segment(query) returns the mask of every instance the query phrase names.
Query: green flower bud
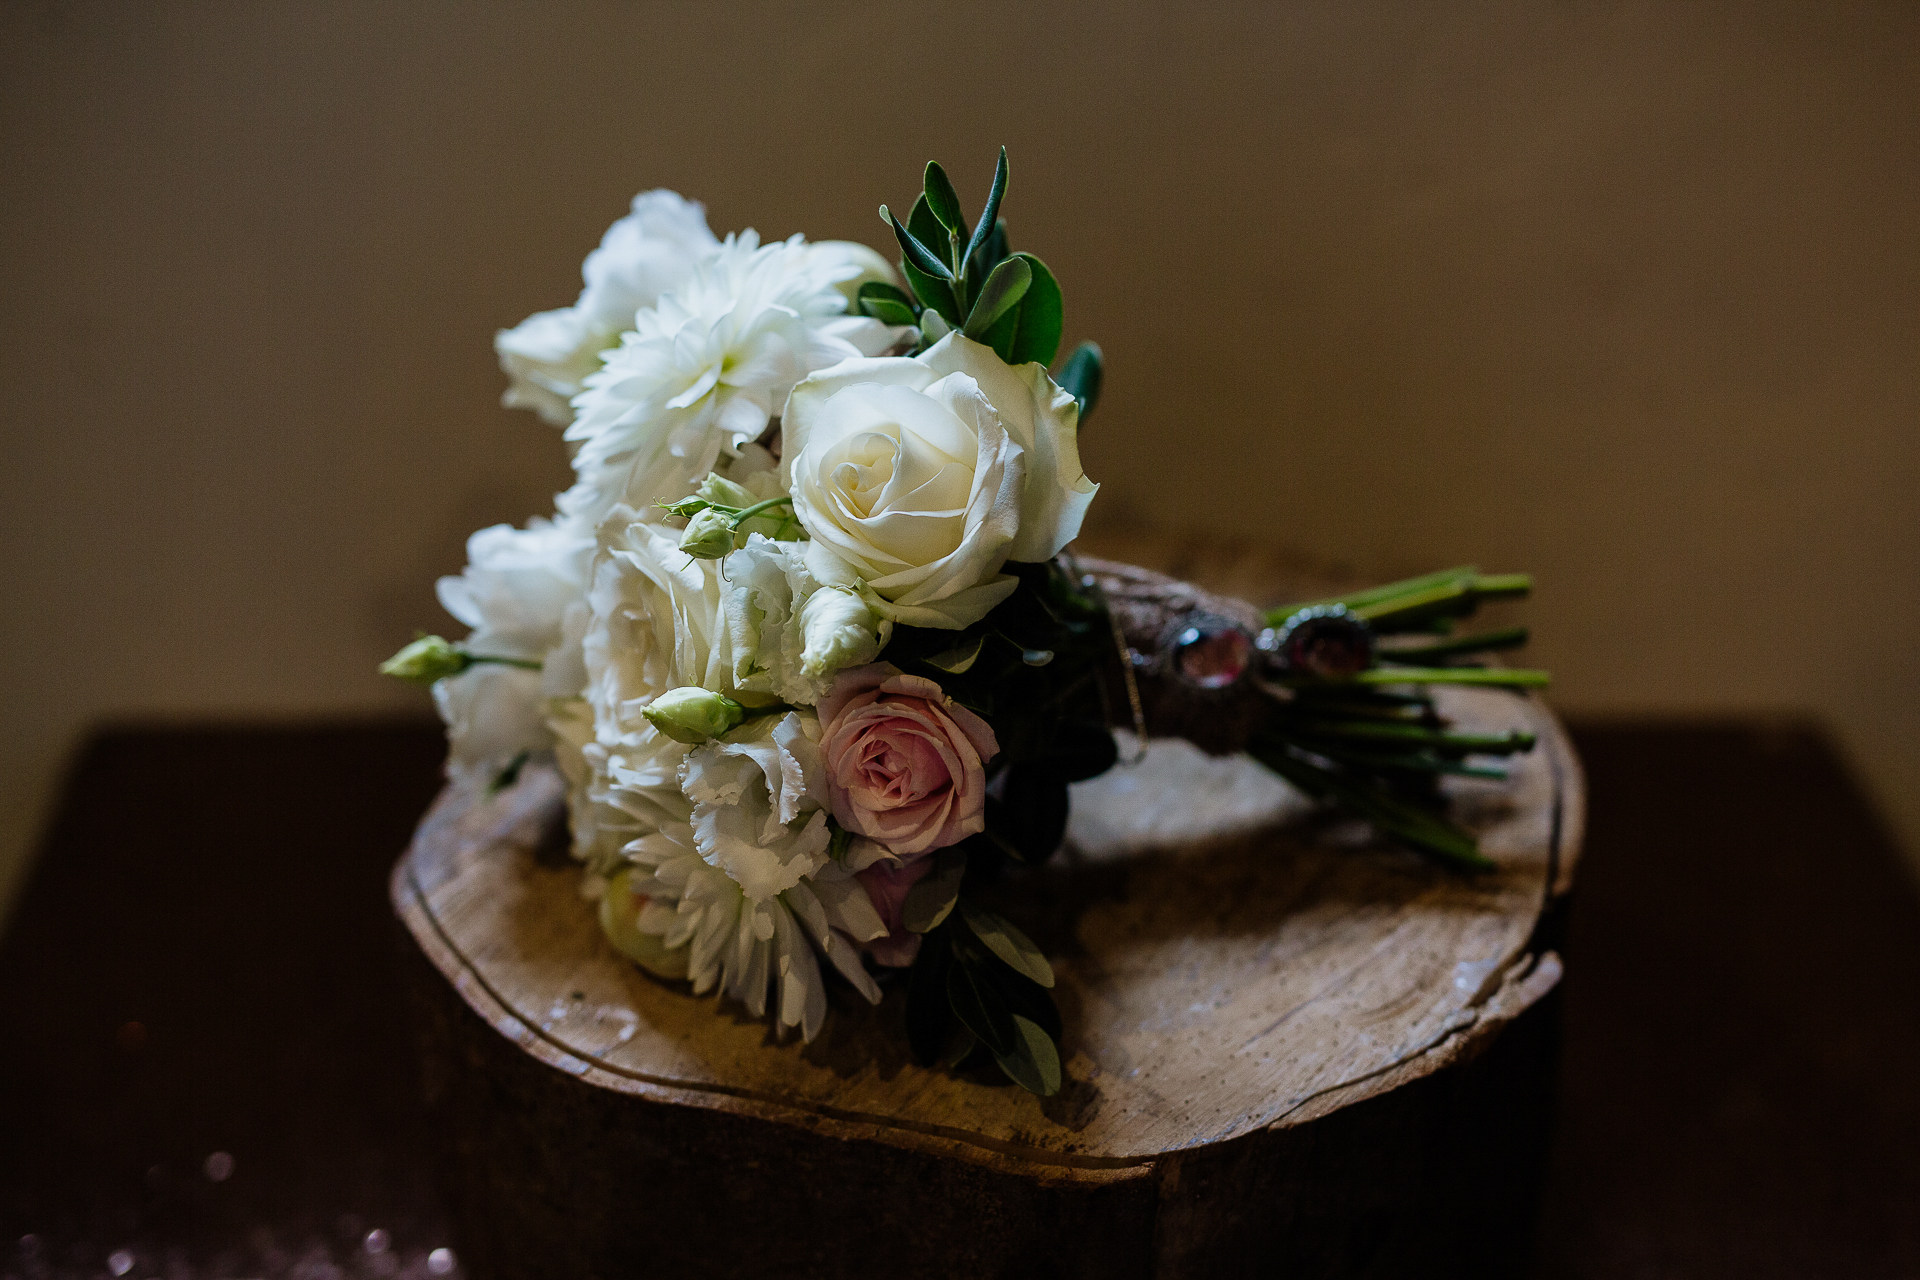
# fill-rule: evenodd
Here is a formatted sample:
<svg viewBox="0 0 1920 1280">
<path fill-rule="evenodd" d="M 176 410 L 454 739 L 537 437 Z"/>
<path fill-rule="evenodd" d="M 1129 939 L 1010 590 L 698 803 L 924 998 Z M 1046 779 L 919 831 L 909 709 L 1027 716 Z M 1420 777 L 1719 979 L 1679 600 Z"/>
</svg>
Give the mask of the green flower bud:
<svg viewBox="0 0 1920 1280">
<path fill-rule="evenodd" d="M 380 674 L 428 685 L 448 676 L 459 674 L 473 663 L 470 657 L 439 636 L 430 635 L 421 637 L 406 646 L 380 665 Z"/>
<path fill-rule="evenodd" d="M 655 504 L 657 508 L 679 518 L 689 518 L 704 510 L 710 505 L 705 499 L 695 496 L 691 496 L 674 503 L 661 503 Z"/>
<path fill-rule="evenodd" d="M 778 501 L 769 506 L 769 499 L 715 473 L 710 473 L 697 488 L 695 501 L 704 501 L 738 519 L 745 512 L 758 507 L 763 509 L 741 521 L 734 527 L 736 549 L 745 545 L 750 534 L 757 533 L 774 540 L 796 540 L 805 534 L 795 517 L 789 501 Z"/>
<path fill-rule="evenodd" d="M 733 515 L 710 508 L 697 513 L 689 522 L 679 543 L 680 550 L 697 559 L 721 559 L 734 550 Z"/>
<path fill-rule="evenodd" d="M 873 662 L 890 636 L 893 623 L 882 618 L 854 591 L 825 585 L 812 593 L 801 607 L 800 618 L 804 643 L 800 666 L 805 675 L 822 678 L 842 668 Z"/>
<path fill-rule="evenodd" d="M 742 509 L 755 504 L 758 500 L 752 492 L 741 485 L 721 476 L 716 472 L 710 472 L 695 490 L 696 496 L 714 506 Z"/>
<path fill-rule="evenodd" d="M 644 716 L 663 734 L 675 741 L 691 745 L 698 745 L 725 734 L 745 720 L 745 709 L 741 704 L 720 694 L 693 685 L 669 690 L 643 709 Z"/>
</svg>

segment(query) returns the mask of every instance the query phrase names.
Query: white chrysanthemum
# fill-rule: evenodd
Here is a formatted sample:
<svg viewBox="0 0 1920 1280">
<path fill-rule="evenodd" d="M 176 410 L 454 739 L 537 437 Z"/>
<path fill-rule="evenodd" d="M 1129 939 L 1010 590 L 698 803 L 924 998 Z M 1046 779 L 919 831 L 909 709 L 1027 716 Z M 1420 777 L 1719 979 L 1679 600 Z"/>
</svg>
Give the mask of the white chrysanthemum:
<svg viewBox="0 0 1920 1280">
<path fill-rule="evenodd" d="M 501 524 L 477 531 L 468 541 L 469 564 L 462 575 L 440 578 L 436 591 L 444 608 L 472 630 L 461 644 L 470 654 L 540 664 L 540 670 L 499 663 L 480 663 L 433 686 L 436 704 L 449 728 L 449 774 L 460 780 L 490 779 L 519 753 L 545 750 L 553 740 L 545 722 L 547 700 L 579 695 L 585 673 L 573 651 L 585 619 L 582 597 L 595 543 L 577 527 L 535 519 L 524 530 Z"/>
<path fill-rule="evenodd" d="M 654 519 L 654 503 L 680 499 L 723 458 L 760 436 L 799 379 L 843 360 L 885 351 L 908 332 L 847 313 L 847 299 L 837 286 L 863 269 L 845 253 L 819 253 L 799 237 L 762 247 L 751 230 L 732 238 L 698 266 L 690 280 L 635 316 L 634 327 L 586 380 L 565 438 L 579 443 L 574 463 L 580 481 L 561 498 L 562 510 L 596 525 L 621 502 Z"/>
<path fill-rule="evenodd" d="M 854 876 L 830 861 L 812 878 L 758 902 L 748 898 L 738 883 L 702 859 L 690 824 L 673 823 L 628 845 L 627 855 L 639 869 L 631 888 L 651 899 L 636 921 L 639 930 L 660 936 L 668 948 L 689 947 L 689 977 L 697 994 L 717 990 L 743 1003 L 756 1016 L 767 1015 L 770 994 L 775 996 L 773 1011 L 779 1027 L 798 1027 L 809 1042 L 818 1032 L 827 1010 L 824 983 L 814 952 L 816 946 L 869 1001 L 879 1002 L 880 989 L 863 967 L 856 941 L 882 936 L 886 930 Z"/>
<path fill-rule="evenodd" d="M 583 697 L 552 703 L 548 723 L 554 735 L 553 756 L 568 786 L 569 820 L 573 855 L 587 865 L 590 896 L 597 896 L 601 881 L 625 864 L 621 850 L 633 840 L 657 828 L 663 821 L 686 821 L 691 809 L 677 788 L 678 770 L 686 749 L 657 734 L 653 740 L 610 749 L 595 739 L 591 709 Z"/>
<path fill-rule="evenodd" d="M 513 329 L 498 331 L 494 345 L 511 384 L 502 399 L 505 406 L 531 408 L 552 425 L 563 426 L 573 420 L 572 398 L 580 392 L 588 374 L 599 367 L 603 355 L 633 324 L 637 311 L 654 305 L 662 293 L 686 283 L 698 262 L 717 250 L 719 243 L 706 224 L 704 207 L 667 190 L 654 190 L 635 196 L 630 214 L 615 222 L 583 264 L 584 288 L 573 306 L 534 314 Z"/>
</svg>

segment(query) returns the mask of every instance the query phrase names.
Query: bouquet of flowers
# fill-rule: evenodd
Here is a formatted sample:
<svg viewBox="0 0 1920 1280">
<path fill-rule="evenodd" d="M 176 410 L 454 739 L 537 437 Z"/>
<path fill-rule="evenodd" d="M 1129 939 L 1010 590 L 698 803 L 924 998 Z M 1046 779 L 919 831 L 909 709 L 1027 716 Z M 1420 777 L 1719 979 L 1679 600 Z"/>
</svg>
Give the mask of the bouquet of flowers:
<svg viewBox="0 0 1920 1280">
<path fill-rule="evenodd" d="M 1450 773 L 1488 775 L 1530 739 L 1451 732 L 1426 691 L 1432 683 L 1540 684 L 1541 674 L 1480 665 L 1471 656 L 1522 642 L 1524 631 L 1448 634 L 1484 598 L 1525 593 L 1527 579 L 1461 569 L 1261 615 L 1124 566 L 1075 562 L 1069 548 L 1098 489 L 1082 472 L 1077 438 L 1101 391 L 1101 351 L 1087 342 L 1057 366 L 1063 294 L 1041 258 L 1011 249 L 1001 207 L 1009 182 L 1003 148 L 982 213 L 970 224 L 945 171 L 933 163 L 905 221 L 880 208 L 901 256 L 893 263 L 862 244 L 713 236 L 701 206 L 665 190 L 642 193 L 585 261 L 579 299 L 497 335 L 508 403 L 563 429 L 576 477 L 550 517 L 474 533 L 464 574 L 439 581 L 439 601 L 471 632 L 460 642 L 420 636 L 381 669 L 428 685 L 448 728 L 451 783 L 484 792 L 511 785 L 528 760 L 549 755 L 568 783 L 571 843 L 609 942 L 658 978 L 721 994 L 811 1040 L 826 1019 L 828 974 L 877 1003 L 888 975 L 906 972 L 905 1033 L 923 1063 L 990 1055 L 1016 1083 L 1043 1095 L 1060 1088 L 1060 1026 L 1047 959 L 1020 930 L 976 899 L 980 884 L 1054 855 L 1066 831 L 1070 786 L 1117 764 L 1115 729 L 1186 736 L 1212 751 L 1246 751 L 1310 795 L 1347 806 L 1407 844 L 1464 869 L 1483 864 L 1471 838 L 1447 820 L 1435 779 Z"/>
</svg>

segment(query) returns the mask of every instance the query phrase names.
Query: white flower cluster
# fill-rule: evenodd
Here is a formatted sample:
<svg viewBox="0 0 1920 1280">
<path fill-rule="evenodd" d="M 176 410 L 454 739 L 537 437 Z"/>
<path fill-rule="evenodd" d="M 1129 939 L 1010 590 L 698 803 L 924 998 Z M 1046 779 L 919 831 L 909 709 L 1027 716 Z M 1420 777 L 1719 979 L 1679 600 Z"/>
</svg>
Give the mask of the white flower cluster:
<svg viewBox="0 0 1920 1280">
<path fill-rule="evenodd" d="M 717 240 L 699 205 L 659 190 L 640 195 L 584 263 L 585 286 L 574 306 L 536 314 L 495 340 L 510 385 L 504 399 L 564 428 L 577 476 L 550 519 L 473 534 L 466 572 L 438 584 L 443 606 L 473 631 L 461 644 L 473 663 L 434 686 L 450 734 L 450 775 L 483 787 L 533 753 L 551 752 L 571 785 L 575 851 L 589 866 L 610 940 L 653 969 L 729 995 L 811 1039 L 826 1013 L 820 955 L 872 1000 L 879 996 L 860 949 L 891 934 L 861 871 L 900 867 L 902 855 L 868 837 L 836 844 L 830 824 L 846 789 L 823 760 L 821 708 L 842 671 L 873 668 L 895 625 L 959 628 L 977 621 L 1015 587 L 1006 560 L 1047 560 L 1074 536 L 1094 489 L 1077 462 L 1076 405 L 1037 364 L 1010 368 L 990 350 L 955 334 L 908 359 L 919 333 L 860 315 L 853 304 L 861 283 L 896 280 L 885 260 L 864 246 L 793 239 L 763 246 L 752 230 Z M 719 551 L 700 559 L 681 549 L 683 518 L 663 508 L 696 496 L 719 504 Z M 927 759 L 977 791 L 979 744 L 991 755 L 992 733 L 976 720 Z M 681 723 L 688 692 L 702 700 L 698 722 Z M 948 840 L 967 829 L 942 808 Z M 753 504 L 771 509 L 752 518 L 726 516 Z"/>
</svg>

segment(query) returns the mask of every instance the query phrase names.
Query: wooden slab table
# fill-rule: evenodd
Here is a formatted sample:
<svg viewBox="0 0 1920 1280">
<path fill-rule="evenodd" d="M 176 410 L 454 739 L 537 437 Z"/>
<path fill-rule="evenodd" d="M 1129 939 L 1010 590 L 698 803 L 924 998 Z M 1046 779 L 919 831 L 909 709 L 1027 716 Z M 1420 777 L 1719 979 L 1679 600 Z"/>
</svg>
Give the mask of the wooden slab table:
<svg viewBox="0 0 1920 1280">
<path fill-rule="evenodd" d="M 1564 735 L 1540 702 L 1493 690 L 1441 690 L 1444 712 L 1469 731 L 1529 730 L 1541 740 L 1505 783 L 1458 781 L 1453 804 L 1498 869 L 1466 877 L 1371 840 L 1363 827 L 1323 816 L 1250 761 L 1209 759 L 1180 741 L 1155 742 L 1142 762 L 1079 787 L 1072 847 L 1057 864 L 1001 887 L 995 903 L 1051 955 L 1065 1022 L 1066 1088 L 1042 1101 L 991 1075 L 922 1069 L 908 1057 L 902 1027 L 903 982 L 876 1009 L 844 991 L 814 1044 L 782 1043 L 742 1011 L 643 975 L 602 940 L 573 865 L 538 853 L 560 843 L 561 782 L 538 768 L 496 798 L 444 793 L 392 877 L 393 902 L 427 962 L 418 975 L 431 1092 L 468 1264 L 479 1275 L 756 1274 L 1209 1275 L 1267 1260 L 1294 1274 L 1392 1274 L 1437 1247 L 1497 1252 L 1527 1241 L 1548 1074 L 1544 1056 L 1512 1055 L 1496 1097 L 1435 1073 L 1472 1060 L 1560 977 L 1550 933 L 1573 874 L 1585 812 L 1578 765 Z M 1482 1168 L 1478 1199 L 1466 1204 L 1456 1187 L 1464 1167 Z"/>
</svg>

